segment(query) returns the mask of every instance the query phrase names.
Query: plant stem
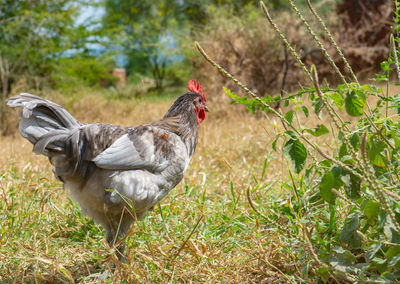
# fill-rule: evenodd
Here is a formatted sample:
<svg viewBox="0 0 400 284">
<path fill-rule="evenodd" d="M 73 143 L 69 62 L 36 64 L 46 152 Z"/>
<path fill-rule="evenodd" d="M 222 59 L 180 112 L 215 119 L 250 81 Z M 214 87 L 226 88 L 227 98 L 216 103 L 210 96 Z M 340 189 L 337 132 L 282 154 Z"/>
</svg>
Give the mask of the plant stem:
<svg viewBox="0 0 400 284">
<path fill-rule="evenodd" d="M 330 40 L 332 44 L 335 48 L 338 53 L 344 62 L 347 68 L 351 74 L 353 78 L 358 85 L 360 85 L 356 76 L 347 60 L 343 54 L 341 50 L 323 21 L 317 13 L 311 4 L 310 0 L 306 0 L 308 6 L 312 13 L 320 24 Z"/>
<path fill-rule="evenodd" d="M 398 79 L 400 83 L 400 66 L 398 58 L 397 50 L 396 45 L 393 34 L 391 34 L 390 39 L 390 44 L 393 55 L 393 56 L 395 63 L 397 71 Z"/>
<path fill-rule="evenodd" d="M 358 177 L 361 178 L 363 176 L 354 169 L 343 163 L 337 160 L 323 152 L 319 146 L 313 143 L 292 125 L 278 112 L 273 108 L 260 99 L 257 95 L 250 90 L 242 83 L 209 57 L 207 53 L 203 50 L 199 43 L 196 40 L 195 45 L 198 50 L 208 62 L 216 68 L 220 72 L 225 76 L 230 79 L 238 86 L 255 99 L 269 111 L 275 115 L 290 128 L 296 133 L 298 137 L 303 139 L 306 143 L 314 149 L 322 156 L 333 163 L 338 165 L 344 168 Z"/>
<path fill-rule="evenodd" d="M 385 196 L 385 190 L 382 185 L 377 180 L 373 168 L 368 159 L 364 155 L 363 159 L 360 159 L 354 148 L 350 142 L 348 137 L 344 136 L 344 140 L 347 147 L 350 153 L 354 158 L 360 168 L 362 172 L 362 178 L 365 178 L 370 185 L 374 188 L 378 198 L 382 205 L 385 211 L 387 212 L 396 228 L 396 229 L 400 231 L 400 226 L 397 221 L 395 217 L 394 211 L 392 209 L 389 205 Z M 319 86 L 318 81 L 317 73 L 315 65 L 313 65 L 311 70 L 313 75 L 314 80 L 314 84 L 318 94 L 322 99 L 324 98 L 323 94 Z M 334 123 L 339 127 L 338 123 L 334 118 Z M 362 153 L 366 154 L 365 149 Z M 329 115 L 333 118 L 335 116 Z"/>
<path fill-rule="evenodd" d="M 304 64 L 301 60 L 299 56 L 291 45 L 286 38 L 273 21 L 263 1 L 260 1 L 260 4 L 263 10 L 266 17 L 276 32 L 290 51 L 303 70 L 304 73 L 306 74 L 310 81 L 312 81 L 312 79 L 311 75 L 308 70 Z"/>
<path fill-rule="evenodd" d="M 345 78 L 331 57 L 328 53 L 326 49 L 323 45 L 310 26 L 301 13 L 295 5 L 293 1 L 294 0 L 289 0 L 290 4 L 292 8 L 303 23 L 308 31 L 311 35 L 318 46 L 321 50 L 325 57 L 345 84 L 348 85 L 348 84 Z"/>
</svg>

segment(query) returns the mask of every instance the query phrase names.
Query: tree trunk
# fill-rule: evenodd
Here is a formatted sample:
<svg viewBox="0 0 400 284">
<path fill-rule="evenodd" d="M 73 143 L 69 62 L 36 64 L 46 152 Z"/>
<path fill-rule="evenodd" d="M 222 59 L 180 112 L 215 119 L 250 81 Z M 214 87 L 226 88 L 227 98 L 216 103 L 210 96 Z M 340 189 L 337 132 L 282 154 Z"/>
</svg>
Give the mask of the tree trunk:
<svg viewBox="0 0 400 284">
<path fill-rule="evenodd" d="M 6 105 L 7 95 L 8 97 L 9 78 L 7 70 L 8 69 L 1 56 L 0 57 L 0 69 L 1 87 L 1 91 L 2 95 L 1 98 L 0 119 L 0 133 L 4 133 L 6 129 L 6 114 L 7 110 Z"/>
<path fill-rule="evenodd" d="M 166 62 L 164 61 L 160 64 L 155 61 L 157 60 L 153 60 L 156 62 L 153 64 L 152 65 L 152 70 L 153 76 L 155 80 L 156 85 L 156 89 L 162 89 L 163 87 L 163 83 L 165 76 L 165 68 Z"/>
<path fill-rule="evenodd" d="M 379 18 L 373 19 L 373 15 L 380 15 L 380 8 L 382 5 L 386 5 L 390 4 L 391 0 L 345 0 L 337 5 L 339 14 L 344 13 L 348 15 L 350 22 L 354 25 L 366 19 L 369 20 L 379 20 Z"/>
</svg>

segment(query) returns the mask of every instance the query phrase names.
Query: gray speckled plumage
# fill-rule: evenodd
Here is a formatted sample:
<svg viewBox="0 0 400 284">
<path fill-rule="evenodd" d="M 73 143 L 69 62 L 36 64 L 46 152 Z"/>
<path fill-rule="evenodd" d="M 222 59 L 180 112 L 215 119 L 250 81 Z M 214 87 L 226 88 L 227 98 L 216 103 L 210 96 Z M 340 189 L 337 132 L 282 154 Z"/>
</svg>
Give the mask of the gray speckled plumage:
<svg viewBox="0 0 400 284">
<path fill-rule="evenodd" d="M 189 92 L 179 97 L 161 120 L 149 124 L 132 127 L 123 127 L 106 124 L 84 124 L 79 122 L 62 107 L 49 101 L 33 95 L 24 93 L 9 99 L 7 104 L 11 107 L 22 107 L 19 132 L 34 145 L 33 152 L 47 156 L 54 167 L 54 174 L 70 192 L 72 199 L 79 203 L 83 212 L 105 228 L 107 240 L 111 247 L 118 238 L 123 238 L 133 221 L 131 215 L 123 212 L 127 206 L 121 195 L 132 201 L 136 218 L 140 218 L 158 203 L 173 188 L 181 181 L 196 147 L 198 132 L 198 110 L 206 107 L 200 94 Z M 123 245 L 118 248 L 119 257 L 123 259 Z"/>
</svg>

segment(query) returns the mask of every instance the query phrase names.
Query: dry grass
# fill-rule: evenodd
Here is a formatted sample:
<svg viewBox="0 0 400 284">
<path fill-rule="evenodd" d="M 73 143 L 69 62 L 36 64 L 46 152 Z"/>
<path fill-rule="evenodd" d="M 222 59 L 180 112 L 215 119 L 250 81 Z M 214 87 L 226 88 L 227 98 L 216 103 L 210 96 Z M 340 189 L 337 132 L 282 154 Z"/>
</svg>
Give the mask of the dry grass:
<svg viewBox="0 0 400 284">
<path fill-rule="evenodd" d="M 288 165 L 281 155 L 272 151 L 271 144 L 277 132 L 275 123 L 268 118 L 241 111 L 239 106 L 209 102 L 211 111 L 201 126 L 198 148 L 184 179 L 162 202 L 161 209 L 157 208 L 133 227 L 126 241 L 128 257 L 127 265 L 120 264 L 105 243 L 102 229 L 86 218 L 82 217 L 78 206 L 72 203 L 58 181 L 54 179 L 47 159 L 31 153 L 31 145 L 18 135 L 0 138 L 0 282 L 52 283 L 77 282 L 93 283 L 178 282 L 282 283 L 298 279 L 295 275 L 302 275 L 296 265 L 290 264 L 298 261 L 298 256 L 288 249 L 288 240 L 270 230 L 268 223 L 254 215 L 248 204 L 245 193 L 248 187 L 257 183 L 261 185 L 258 192 L 253 192 L 253 199 L 257 204 L 267 203 L 273 198 L 287 195 L 280 185 L 286 180 Z M 82 122 L 104 122 L 125 125 L 133 125 L 161 117 L 174 99 L 156 101 L 149 99 L 124 101 L 108 100 L 101 96 L 89 94 L 80 99 L 67 99 L 54 95 L 49 95 L 57 102 L 67 106 L 68 110 Z M 265 159 L 267 162 L 266 175 L 261 177 Z M 271 190 L 269 186 L 276 181 L 277 185 Z M 309 122 L 318 123 L 314 118 L 308 118 Z M 331 141 L 324 141 L 328 150 Z M 398 88 L 392 88 L 392 92 L 399 92 Z M 294 247 L 302 244 L 290 243 Z"/>
</svg>

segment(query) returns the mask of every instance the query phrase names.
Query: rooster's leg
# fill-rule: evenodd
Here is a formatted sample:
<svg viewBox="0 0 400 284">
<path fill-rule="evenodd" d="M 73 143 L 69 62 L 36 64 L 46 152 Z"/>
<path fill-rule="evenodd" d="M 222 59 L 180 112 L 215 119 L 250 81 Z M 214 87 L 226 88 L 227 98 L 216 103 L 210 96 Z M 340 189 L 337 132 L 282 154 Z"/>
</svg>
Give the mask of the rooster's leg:
<svg viewBox="0 0 400 284">
<path fill-rule="evenodd" d="M 128 231 L 133 221 L 132 217 L 126 213 L 118 216 L 110 216 L 106 214 L 108 221 L 108 225 L 109 225 L 106 229 L 106 240 L 110 247 L 116 246 L 116 254 L 118 258 L 122 263 L 126 263 L 125 253 L 124 255 L 125 245 L 123 239 Z"/>
</svg>

